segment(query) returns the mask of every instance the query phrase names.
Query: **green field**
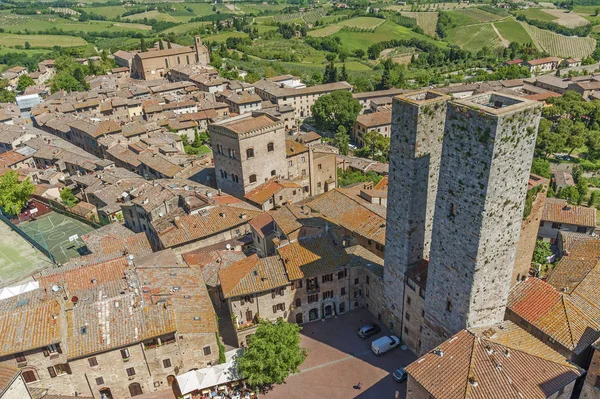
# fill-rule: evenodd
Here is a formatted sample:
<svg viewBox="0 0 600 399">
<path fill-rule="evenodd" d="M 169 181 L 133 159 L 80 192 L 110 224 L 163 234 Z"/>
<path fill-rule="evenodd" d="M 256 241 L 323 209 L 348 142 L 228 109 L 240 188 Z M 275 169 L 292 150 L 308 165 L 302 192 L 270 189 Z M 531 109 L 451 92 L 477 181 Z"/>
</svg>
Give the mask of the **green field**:
<svg viewBox="0 0 600 399">
<path fill-rule="evenodd" d="M 430 41 L 440 45 L 446 45 L 442 42 L 436 41 L 425 35 L 421 35 L 414 32 L 410 29 L 396 24 L 388 20 L 384 23 L 376 28 L 374 32 L 348 32 L 344 31 L 338 32 L 333 35 L 335 37 L 339 37 L 343 46 L 350 51 L 361 49 L 365 50 L 370 46 L 376 43 L 392 39 L 404 39 L 417 38 Z"/>
<path fill-rule="evenodd" d="M 470 16 L 466 14 L 455 11 L 448 11 L 444 13 L 451 19 L 453 25 L 457 27 L 469 25 L 476 24 L 480 22 L 479 20 Z"/>
<path fill-rule="evenodd" d="M 0 33 L 0 46 L 6 46 L 25 45 L 25 42 L 29 42 L 32 47 L 36 47 L 51 48 L 56 45 L 66 47 L 83 46 L 87 44 L 85 40 L 79 37 L 62 35 L 20 35 L 5 33 Z"/>
<path fill-rule="evenodd" d="M 372 29 L 377 27 L 385 22 L 385 20 L 380 18 L 368 17 L 359 17 L 341 21 L 338 25 L 342 26 L 353 27 L 364 29 Z"/>
<path fill-rule="evenodd" d="M 479 24 L 460 27 L 449 30 L 447 39 L 450 43 L 455 44 L 465 50 L 475 53 L 485 47 L 491 50 L 495 50 L 503 47 L 501 41 L 492 27 L 491 24 Z"/>
<path fill-rule="evenodd" d="M 14 33 L 18 32 L 22 33 L 26 32 L 31 33 L 47 30 L 54 28 L 69 32 L 115 32 L 130 31 L 137 32 L 150 30 L 151 26 L 138 23 L 117 22 L 103 21 L 94 21 L 80 22 L 68 19 L 45 15 L 35 16 L 26 16 L 10 14 L 11 15 L 1 15 L 5 25 L 3 25 L 5 32 Z"/>
<path fill-rule="evenodd" d="M 541 9 L 533 8 L 534 9 L 522 10 L 518 11 L 516 15 L 523 15 L 530 19 L 549 22 L 555 21 L 557 19 L 556 17 L 545 12 Z"/>
<path fill-rule="evenodd" d="M 402 12 L 401 15 L 409 17 L 416 19 L 418 26 L 422 28 L 425 33 L 430 36 L 436 36 L 436 30 L 439 13 L 437 12 Z"/>
<path fill-rule="evenodd" d="M 489 22 L 499 20 L 504 17 L 484 11 L 480 9 L 474 8 L 469 8 L 467 9 L 458 10 L 455 12 L 474 19 L 480 22 Z"/>
<path fill-rule="evenodd" d="M 496 22 L 494 24 L 500 33 L 504 38 L 510 42 L 517 42 L 521 44 L 530 43 L 533 41 L 527 32 L 520 23 L 512 18 L 509 18 L 502 21 Z"/>
<path fill-rule="evenodd" d="M 130 21 L 139 21 L 145 18 L 149 19 L 154 19 L 158 21 L 174 22 L 179 23 L 186 22 L 195 16 L 190 14 L 185 16 L 175 16 L 157 11 L 155 10 L 145 12 L 131 15 L 123 18 Z"/>
<path fill-rule="evenodd" d="M 109 18 L 114 18 L 120 16 L 128 10 L 127 8 L 121 5 L 115 5 L 113 6 L 87 7 L 79 8 L 78 7 L 77 11 L 84 11 L 88 13 L 95 14 Z"/>
<path fill-rule="evenodd" d="M 41 270 L 52 266 L 53 264 L 48 258 L 15 232 L 6 224 L 0 220 L 0 234 L 3 238 L 0 242 L 0 287 L 15 284 L 29 276 Z"/>
<path fill-rule="evenodd" d="M 524 22 L 520 22 L 532 39 L 534 43 L 539 49 L 547 52 L 553 56 L 564 57 L 571 57 L 586 58 L 593 52 L 596 46 L 596 40 L 589 37 L 578 37 L 574 36 L 570 37 L 558 34 L 529 25 Z"/>
<path fill-rule="evenodd" d="M 202 21 L 204 22 L 192 22 L 172 27 L 162 32 L 166 34 L 173 33 L 177 35 L 184 34 L 187 32 L 192 31 L 198 29 L 203 26 L 210 24 L 210 22 L 206 21 Z"/>
<path fill-rule="evenodd" d="M 247 33 L 241 32 L 234 31 L 230 32 L 227 32 L 215 35 L 213 35 L 203 36 L 202 38 L 204 42 L 212 41 L 219 42 L 223 42 L 227 40 L 227 38 L 232 37 L 248 37 Z"/>
<path fill-rule="evenodd" d="M 316 29 L 308 32 L 309 37 L 310 36 L 319 37 L 323 37 L 331 35 L 337 32 L 342 29 L 342 25 L 333 24 L 322 28 Z"/>
</svg>

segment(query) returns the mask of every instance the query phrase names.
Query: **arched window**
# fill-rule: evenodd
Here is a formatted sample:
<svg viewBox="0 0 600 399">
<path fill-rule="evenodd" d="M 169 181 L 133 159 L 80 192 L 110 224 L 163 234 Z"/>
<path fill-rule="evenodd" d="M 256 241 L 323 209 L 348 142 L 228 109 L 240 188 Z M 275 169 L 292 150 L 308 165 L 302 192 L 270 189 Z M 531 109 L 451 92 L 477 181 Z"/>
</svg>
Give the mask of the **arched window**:
<svg viewBox="0 0 600 399">
<path fill-rule="evenodd" d="M 168 69 L 169 68 L 168 59 L 165 58 L 165 67 Z"/>
<path fill-rule="evenodd" d="M 254 149 L 252 148 L 248 148 L 246 151 L 247 155 L 247 159 L 255 158 L 254 157 Z"/>
<path fill-rule="evenodd" d="M 276 170 L 272 170 L 271 172 L 271 176 L 275 176 L 276 174 Z"/>
<path fill-rule="evenodd" d="M 274 150 L 274 144 L 275 143 L 272 142 L 268 143 L 267 148 L 268 152 L 273 152 Z"/>
<path fill-rule="evenodd" d="M 22 376 L 26 384 L 27 383 L 33 382 L 37 381 L 37 376 L 35 371 L 33 370 L 22 371 Z"/>
<path fill-rule="evenodd" d="M 251 183 L 255 183 L 257 180 L 257 176 L 254 174 L 253 174 L 249 176 L 249 182 Z"/>
</svg>

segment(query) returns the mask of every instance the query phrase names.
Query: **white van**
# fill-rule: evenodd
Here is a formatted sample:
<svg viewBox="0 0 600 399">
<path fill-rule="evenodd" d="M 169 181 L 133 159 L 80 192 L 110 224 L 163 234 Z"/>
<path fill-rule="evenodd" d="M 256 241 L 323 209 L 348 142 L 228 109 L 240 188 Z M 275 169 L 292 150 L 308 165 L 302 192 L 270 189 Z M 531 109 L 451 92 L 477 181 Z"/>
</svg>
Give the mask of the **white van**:
<svg viewBox="0 0 600 399">
<path fill-rule="evenodd" d="M 383 354 L 396 347 L 400 345 L 400 339 L 393 335 L 389 336 L 385 336 L 378 339 L 372 342 L 371 347 L 372 350 L 375 355 L 379 355 Z"/>
</svg>

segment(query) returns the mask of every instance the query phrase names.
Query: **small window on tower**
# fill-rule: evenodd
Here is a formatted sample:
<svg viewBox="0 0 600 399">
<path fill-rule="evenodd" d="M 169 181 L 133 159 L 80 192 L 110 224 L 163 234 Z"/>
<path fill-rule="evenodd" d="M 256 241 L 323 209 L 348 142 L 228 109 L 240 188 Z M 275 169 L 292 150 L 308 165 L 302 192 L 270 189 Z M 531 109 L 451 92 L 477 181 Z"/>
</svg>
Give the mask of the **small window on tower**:
<svg viewBox="0 0 600 399">
<path fill-rule="evenodd" d="M 450 210 L 450 216 L 453 217 L 456 215 L 456 205 L 453 203 L 451 203 Z"/>
<path fill-rule="evenodd" d="M 447 300 L 446 310 L 449 312 L 453 311 L 452 310 L 452 305 L 453 307 L 451 300 Z"/>
</svg>

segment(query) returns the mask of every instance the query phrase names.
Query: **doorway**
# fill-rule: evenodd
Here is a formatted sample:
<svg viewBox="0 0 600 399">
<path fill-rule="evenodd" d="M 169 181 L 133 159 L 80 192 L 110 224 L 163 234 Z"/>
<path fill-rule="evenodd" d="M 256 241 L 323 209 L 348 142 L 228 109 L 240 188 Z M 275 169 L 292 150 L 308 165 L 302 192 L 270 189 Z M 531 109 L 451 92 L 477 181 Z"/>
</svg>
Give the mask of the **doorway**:
<svg viewBox="0 0 600 399">
<path fill-rule="evenodd" d="M 324 317 L 329 318 L 327 317 L 331 317 L 333 312 L 332 307 L 331 305 L 326 305 L 324 308 Z"/>
<path fill-rule="evenodd" d="M 130 396 L 131 395 L 132 397 L 137 396 L 143 394 L 143 392 L 141 387 L 139 383 L 133 383 L 129 385 Z"/>
<path fill-rule="evenodd" d="M 309 321 L 313 321 L 318 319 L 318 309 L 314 308 L 309 311 Z"/>
<path fill-rule="evenodd" d="M 103 388 L 99 390 L 100 394 L 100 399 L 113 399 L 113 397 L 110 388 Z"/>
</svg>

